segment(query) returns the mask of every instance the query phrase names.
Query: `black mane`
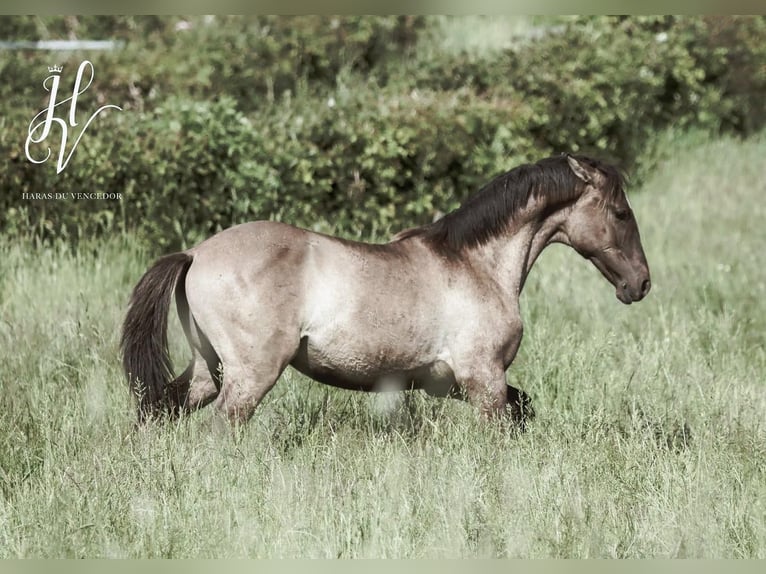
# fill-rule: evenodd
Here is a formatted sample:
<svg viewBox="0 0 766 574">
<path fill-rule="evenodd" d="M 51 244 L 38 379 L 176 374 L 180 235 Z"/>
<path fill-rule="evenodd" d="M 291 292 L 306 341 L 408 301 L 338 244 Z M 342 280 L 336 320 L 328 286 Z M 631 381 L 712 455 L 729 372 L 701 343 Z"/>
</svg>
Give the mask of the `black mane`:
<svg viewBox="0 0 766 574">
<path fill-rule="evenodd" d="M 532 164 L 524 164 L 498 176 L 462 203 L 460 207 L 433 223 L 399 233 L 397 239 L 415 236 L 422 236 L 435 247 L 457 252 L 465 248 L 484 244 L 492 238 L 504 232 L 515 213 L 524 208 L 532 197 L 548 199 L 547 205 L 555 205 L 578 198 L 584 189 L 584 184 L 574 173 L 568 164 L 566 154 L 547 158 Z M 621 171 L 614 166 L 586 156 L 572 155 L 580 163 L 597 169 L 606 177 L 605 192 L 609 198 L 616 198 L 624 188 L 625 178 Z"/>
</svg>

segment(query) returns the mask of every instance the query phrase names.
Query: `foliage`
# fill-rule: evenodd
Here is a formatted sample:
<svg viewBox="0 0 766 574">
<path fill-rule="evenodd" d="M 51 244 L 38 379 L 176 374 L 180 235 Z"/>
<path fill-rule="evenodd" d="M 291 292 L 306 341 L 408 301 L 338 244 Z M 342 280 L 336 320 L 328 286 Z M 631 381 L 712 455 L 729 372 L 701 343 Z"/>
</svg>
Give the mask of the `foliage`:
<svg viewBox="0 0 766 574">
<path fill-rule="evenodd" d="M 518 43 L 512 49 L 479 60 L 465 53 L 449 58 L 418 61 L 411 71 L 419 86 L 440 90 L 455 90 L 466 84 L 485 98 L 507 96 L 524 102 L 534 113 L 517 121 L 509 128 L 532 138 L 539 152 L 574 149 L 609 156 L 632 168 L 640 160 L 641 152 L 653 135 L 667 127 L 704 129 L 748 135 L 761 129 L 766 121 L 764 98 L 766 91 L 766 20 L 762 17 L 712 17 L 632 16 L 628 17 L 576 17 L 550 28 L 550 32 Z"/>
<path fill-rule="evenodd" d="M 496 174 L 522 162 L 565 151 L 583 151 L 613 160 L 643 175 L 650 173 L 652 135 L 668 127 L 749 135 L 766 123 L 766 20 L 762 17 L 586 17 L 565 19 L 545 33 L 515 39 L 507 50 L 438 51 L 433 21 L 425 18 L 193 17 L 14 18 L 1 20 L 3 32 L 10 38 L 77 36 L 124 40 L 123 50 L 91 56 L 97 71 L 93 90 L 82 97 L 81 108 L 116 102 L 125 111 L 104 114 L 88 133 L 65 171 L 57 176 L 50 163 L 40 166 L 27 163 L 22 146 L 31 116 L 47 104 L 39 85 L 48 55 L 14 51 L 0 63 L 4 77 L 15 78 L 0 88 L 8 112 L 0 121 L 0 188 L 11 192 L 0 197 L 0 227 L 9 233 L 73 239 L 134 229 L 159 251 L 191 244 L 226 226 L 249 219 L 274 218 L 354 237 L 424 223 L 453 206 Z M 122 200 L 35 201 L 21 194 L 52 192 L 67 194 L 85 191 L 121 193 Z M 85 56 L 74 52 L 64 64 L 69 71 Z"/>
<path fill-rule="evenodd" d="M 2 74 L 15 80 L 0 87 L 4 103 L 11 109 L 29 104 L 29 100 L 40 94 L 41 75 L 53 57 L 60 58 L 56 63 L 75 68 L 84 57 L 93 60 L 99 78 L 92 89 L 98 101 L 119 101 L 126 109 L 141 111 L 163 103 L 167 98 L 186 97 L 197 100 L 213 99 L 225 94 L 236 99 L 240 109 L 247 111 L 258 108 L 286 93 L 306 95 L 334 88 L 340 73 L 367 74 L 388 62 L 404 57 L 414 45 L 424 24 L 424 17 L 404 16 L 397 17 L 219 16 L 162 17 L 158 16 L 90 16 L 40 17 L 0 17 L 0 37 L 7 40 L 111 39 L 120 43 L 121 48 L 115 51 L 70 52 L 20 51 L 10 52 L 0 63 Z"/>
<path fill-rule="evenodd" d="M 250 219 L 274 217 L 322 230 L 330 226 L 357 235 L 409 221 L 427 221 L 435 210 L 456 207 L 456 199 L 482 184 L 487 174 L 501 169 L 500 158 L 515 157 L 519 161 L 534 158 L 533 147 L 496 124 L 499 116 L 511 123 L 520 111 L 466 94 L 459 96 L 396 97 L 358 98 L 352 94 L 328 104 L 312 106 L 281 102 L 249 116 L 239 111 L 231 98 L 208 101 L 171 100 L 135 120 L 125 113 L 103 118 L 101 131 L 91 137 L 61 174 L 30 164 L 16 154 L 13 169 L 8 171 L 9 185 L 15 192 L 5 221 L 20 229 L 26 225 L 18 219 L 43 216 L 38 231 L 75 238 L 85 235 L 139 227 L 146 238 L 156 245 L 179 247 L 232 224 Z M 123 190 L 123 202 L 93 201 L 60 201 L 51 212 L 47 201 L 24 201 L 25 211 L 18 207 L 18 195 L 41 189 L 65 192 Z M 104 217 L 104 208 L 116 204 L 124 208 L 112 217 Z"/>
<path fill-rule="evenodd" d="M 669 126 L 682 129 L 692 127 L 748 134 L 763 126 L 766 64 L 766 19 L 760 18 L 622 17 L 574 20 L 563 33 L 548 36 L 534 46 L 514 53 L 508 71 L 517 71 L 512 80 L 513 89 L 523 94 L 537 114 L 529 130 L 542 145 L 558 148 L 574 145 L 588 151 L 610 155 L 633 165 L 653 134 Z M 740 72 L 750 78 L 747 92 L 734 78 L 722 72 L 739 62 Z"/>
</svg>

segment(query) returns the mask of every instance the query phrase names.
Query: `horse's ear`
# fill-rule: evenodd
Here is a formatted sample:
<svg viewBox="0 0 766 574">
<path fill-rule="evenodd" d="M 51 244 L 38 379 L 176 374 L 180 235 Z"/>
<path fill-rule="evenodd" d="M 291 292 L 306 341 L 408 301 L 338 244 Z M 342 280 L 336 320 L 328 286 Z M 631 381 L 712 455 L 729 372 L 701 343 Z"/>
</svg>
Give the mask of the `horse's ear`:
<svg viewBox="0 0 766 574">
<path fill-rule="evenodd" d="M 586 183 L 593 183 L 593 175 L 591 170 L 588 166 L 584 166 L 579 162 L 571 155 L 567 154 L 566 157 L 569 165 L 571 169 L 577 177 Z"/>
</svg>

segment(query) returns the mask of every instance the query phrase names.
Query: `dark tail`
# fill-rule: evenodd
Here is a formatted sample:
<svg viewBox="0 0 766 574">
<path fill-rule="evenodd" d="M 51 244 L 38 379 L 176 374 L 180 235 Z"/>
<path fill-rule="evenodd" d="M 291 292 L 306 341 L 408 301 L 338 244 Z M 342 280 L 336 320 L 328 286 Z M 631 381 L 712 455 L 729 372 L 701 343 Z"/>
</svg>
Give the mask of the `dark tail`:
<svg viewBox="0 0 766 574">
<path fill-rule="evenodd" d="M 171 299 L 176 283 L 184 280 L 193 259 L 191 255 L 181 252 L 162 257 L 145 273 L 133 290 L 128 311 L 122 328 L 121 347 L 123 359 L 123 367 L 131 388 L 138 401 L 138 416 L 140 423 L 169 410 L 165 389 L 174 377 L 168 350 L 167 331 L 168 316 Z"/>
</svg>

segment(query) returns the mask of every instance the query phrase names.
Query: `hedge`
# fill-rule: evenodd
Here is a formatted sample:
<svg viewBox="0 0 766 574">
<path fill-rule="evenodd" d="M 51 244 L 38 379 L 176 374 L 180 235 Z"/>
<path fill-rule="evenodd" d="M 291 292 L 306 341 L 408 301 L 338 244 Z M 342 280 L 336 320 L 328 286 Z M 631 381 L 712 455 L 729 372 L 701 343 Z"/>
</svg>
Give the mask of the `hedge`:
<svg viewBox="0 0 766 574">
<path fill-rule="evenodd" d="M 670 126 L 749 134 L 761 128 L 766 120 L 765 18 L 604 17 L 569 19 L 555 33 L 480 57 L 458 54 L 424 60 L 416 58 L 418 32 L 424 24 L 418 19 L 313 19 L 265 21 L 284 30 L 259 32 L 256 40 L 248 31 L 262 20 L 233 20 L 218 33 L 207 27 L 198 33 L 213 35 L 190 55 L 179 80 L 166 66 L 179 59 L 162 20 L 152 42 L 163 40 L 170 53 L 165 59 L 160 48 L 142 65 L 130 61 L 131 49 L 109 57 L 126 60 L 123 69 L 96 76 L 106 87 L 90 97 L 115 104 L 119 74 L 133 73 L 157 79 L 159 69 L 170 78 L 166 88 L 146 84 L 122 113 L 105 114 L 94 126 L 64 172 L 57 175 L 51 165 L 31 165 L 22 152 L 30 115 L 7 115 L 0 135 L 0 190 L 0 226 L 6 233 L 68 239 L 129 230 L 160 251 L 186 246 L 232 224 L 250 219 L 273 218 L 352 237 L 384 236 L 392 230 L 423 223 L 454 206 L 497 173 L 523 162 L 563 151 L 585 151 L 642 170 L 641 159 L 656 132 Z M 23 193 L 121 192 L 123 201 L 93 200 L 57 201 L 21 200 Z M 245 74 L 241 67 L 263 60 L 265 72 Z M 203 80 L 188 78 L 195 66 Z M 219 62 L 208 70 L 203 63 Z"/>
</svg>

